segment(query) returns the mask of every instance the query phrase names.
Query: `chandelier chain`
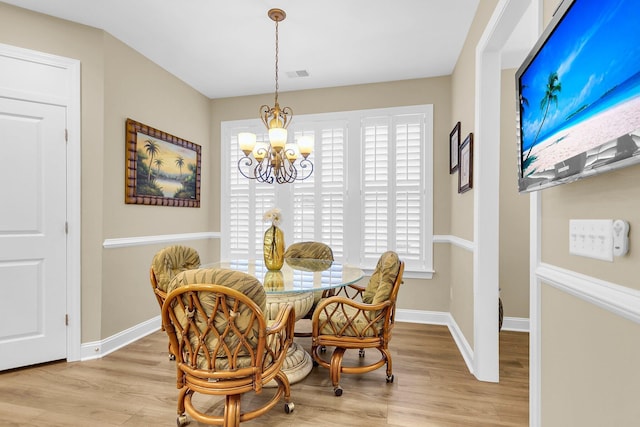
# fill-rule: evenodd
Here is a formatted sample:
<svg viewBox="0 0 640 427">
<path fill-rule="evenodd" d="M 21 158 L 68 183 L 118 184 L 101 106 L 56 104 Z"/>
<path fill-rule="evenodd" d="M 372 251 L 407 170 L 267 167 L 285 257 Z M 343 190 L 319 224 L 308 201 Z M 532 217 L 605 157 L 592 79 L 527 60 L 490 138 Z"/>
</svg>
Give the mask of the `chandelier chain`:
<svg viewBox="0 0 640 427">
<path fill-rule="evenodd" d="M 278 105 L 278 96 L 279 84 L 278 80 L 279 68 L 278 62 L 279 46 L 279 37 L 278 26 L 279 22 L 277 19 L 275 22 L 276 29 L 275 27 L 275 85 L 275 104 Z"/>
</svg>

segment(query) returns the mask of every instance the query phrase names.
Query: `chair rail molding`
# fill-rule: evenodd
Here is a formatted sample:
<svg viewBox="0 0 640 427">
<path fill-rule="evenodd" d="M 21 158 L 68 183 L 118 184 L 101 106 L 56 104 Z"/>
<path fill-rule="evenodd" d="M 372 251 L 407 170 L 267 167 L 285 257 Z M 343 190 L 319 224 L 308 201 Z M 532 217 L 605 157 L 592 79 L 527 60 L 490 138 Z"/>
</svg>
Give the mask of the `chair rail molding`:
<svg viewBox="0 0 640 427">
<path fill-rule="evenodd" d="M 148 245 L 160 243 L 170 243 L 183 241 L 196 240 L 211 239 L 220 238 L 221 234 L 220 232 L 198 232 L 196 233 L 166 234 L 167 235 L 146 236 L 117 238 L 105 239 L 103 243 L 103 248 L 108 249 L 135 246 Z"/>
<path fill-rule="evenodd" d="M 543 284 L 551 286 L 634 322 L 640 324 L 640 291 L 565 269 L 557 266 L 541 263 L 536 270 L 537 277 Z"/>
<path fill-rule="evenodd" d="M 452 235 L 433 235 L 433 243 L 445 243 L 453 245 L 472 252 L 475 250 L 475 246 L 474 242 Z"/>
</svg>

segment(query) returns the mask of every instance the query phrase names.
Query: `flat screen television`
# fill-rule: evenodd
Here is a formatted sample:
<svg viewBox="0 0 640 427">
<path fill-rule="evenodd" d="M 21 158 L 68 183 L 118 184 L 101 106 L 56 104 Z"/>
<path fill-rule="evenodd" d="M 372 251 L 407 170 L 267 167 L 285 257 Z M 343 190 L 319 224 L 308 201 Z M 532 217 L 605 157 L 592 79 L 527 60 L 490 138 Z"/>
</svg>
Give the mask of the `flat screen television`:
<svg viewBox="0 0 640 427">
<path fill-rule="evenodd" d="M 516 87 L 518 118 L 518 152 L 519 192 L 534 191 L 640 162 L 640 0 L 564 0 L 556 12 L 549 25 L 516 73 Z"/>
</svg>

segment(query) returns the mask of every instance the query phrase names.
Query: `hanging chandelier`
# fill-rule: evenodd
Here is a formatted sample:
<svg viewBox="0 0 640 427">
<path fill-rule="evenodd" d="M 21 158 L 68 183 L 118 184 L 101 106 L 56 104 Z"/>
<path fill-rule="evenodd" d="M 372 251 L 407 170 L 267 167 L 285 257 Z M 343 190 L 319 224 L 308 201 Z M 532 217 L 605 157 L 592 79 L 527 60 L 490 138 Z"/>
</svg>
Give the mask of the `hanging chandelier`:
<svg viewBox="0 0 640 427">
<path fill-rule="evenodd" d="M 313 136 L 302 136 L 295 142 L 289 143 L 287 129 L 293 117 L 293 110 L 288 107 L 280 107 L 278 101 L 278 92 L 279 88 L 278 77 L 278 40 L 278 23 L 286 18 L 286 14 L 283 10 L 274 8 L 268 11 L 268 15 L 275 23 L 275 99 L 274 106 L 262 105 L 259 110 L 260 117 L 268 131 L 268 142 L 257 142 L 256 134 L 244 132 L 238 134 L 238 141 L 240 149 L 245 155 L 238 161 L 238 169 L 244 177 L 266 183 L 290 183 L 308 178 L 313 173 L 313 164 L 308 158 L 313 149 Z"/>
</svg>

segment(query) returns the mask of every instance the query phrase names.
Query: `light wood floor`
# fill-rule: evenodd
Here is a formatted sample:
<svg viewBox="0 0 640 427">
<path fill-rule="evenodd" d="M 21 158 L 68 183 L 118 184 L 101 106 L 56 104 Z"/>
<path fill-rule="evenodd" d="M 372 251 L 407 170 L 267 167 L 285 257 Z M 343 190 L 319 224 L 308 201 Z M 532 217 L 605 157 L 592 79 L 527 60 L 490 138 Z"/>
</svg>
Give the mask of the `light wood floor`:
<svg viewBox="0 0 640 427">
<path fill-rule="evenodd" d="M 528 334 L 503 331 L 500 336 L 500 383 L 480 383 L 469 373 L 446 326 L 396 323 L 391 344 L 395 382 L 386 384 L 384 368 L 364 375 L 342 375 L 341 384 L 345 393 L 340 397 L 334 396 L 327 370 L 316 366 L 305 380 L 292 386 L 292 399 L 295 404 L 295 411 L 286 415 L 281 404 L 264 416 L 241 425 L 246 426 L 447 426 L 528 426 Z M 159 331 L 99 360 L 72 363 L 58 362 L 0 373 L 0 426 L 176 426 L 176 395 L 174 362 L 168 360 L 166 335 Z M 266 388 L 262 395 L 248 396 L 241 404 L 251 406 L 271 392 Z M 202 402 L 213 410 L 220 410 L 222 406 L 217 398 Z M 308 348 L 311 339 L 299 338 L 299 342 Z M 200 426 L 195 421 L 189 426 Z M 356 350 L 353 359 L 358 360 Z"/>
</svg>

